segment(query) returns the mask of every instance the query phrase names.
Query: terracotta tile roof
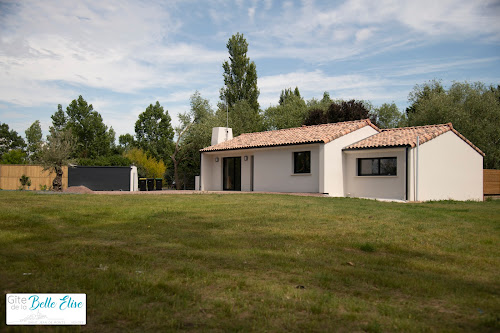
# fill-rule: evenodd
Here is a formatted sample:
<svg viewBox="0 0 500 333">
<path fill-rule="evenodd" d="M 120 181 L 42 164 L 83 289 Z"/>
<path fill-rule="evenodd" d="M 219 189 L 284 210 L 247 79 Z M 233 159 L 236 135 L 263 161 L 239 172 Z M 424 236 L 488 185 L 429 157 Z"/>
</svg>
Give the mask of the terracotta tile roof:
<svg viewBox="0 0 500 333">
<path fill-rule="evenodd" d="M 435 138 L 440 135 L 449 131 L 453 132 L 478 152 L 484 156 L 483 152 L 462 135 L 454 129 L 451 123 L 446 124 L 431 125 L 412 127 L 385 129 L 381 130 L 380 133 L 375 134 L 365 139 L 359 141 L 344 148 L 344 150 L 367 149 L 385 147 L 399 147 L 404 146 L 415 147 L 417 143 L 417 135 L 419 138 L 419 143 L 422 144 Z"/>
<path fill-rule="evenodd" d="M 299 144 L 316 143 L 327 143 L 361 128 L 369 125 L 378 131 L 379 129 L 371 123 L 368 118 L 363 120 L 353 121 L 338 123 L 316 125 L 262 132 L 250 133 L 246 133 L 227 141 L 199 150 L 203 152 L 242 149 L 279 146 Z"/>
</svg>

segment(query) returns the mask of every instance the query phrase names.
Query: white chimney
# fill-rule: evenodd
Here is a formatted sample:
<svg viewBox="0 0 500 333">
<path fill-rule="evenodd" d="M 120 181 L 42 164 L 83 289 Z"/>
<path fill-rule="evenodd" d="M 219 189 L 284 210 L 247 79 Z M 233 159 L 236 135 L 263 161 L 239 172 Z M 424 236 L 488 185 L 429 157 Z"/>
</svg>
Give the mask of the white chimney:
<svg viewBox="0 0 500 333">
<path fill-rule="evenodd" d="M 212 130 L 212 134 L 211 145 L 214 145 L 233 139 L 233 135 L 232 128 L 220 127 L 214 127 Z"/>
</svg>

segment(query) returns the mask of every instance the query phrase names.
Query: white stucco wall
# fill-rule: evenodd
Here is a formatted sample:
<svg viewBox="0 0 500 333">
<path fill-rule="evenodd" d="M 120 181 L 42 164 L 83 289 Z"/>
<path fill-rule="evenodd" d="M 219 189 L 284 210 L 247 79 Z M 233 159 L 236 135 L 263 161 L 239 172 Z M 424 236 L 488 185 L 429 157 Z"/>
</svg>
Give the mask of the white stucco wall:
<svg viewBox="0 0 500 333">
<path fill-rule="evenodd" d="M 267 149 L 260 149 L 255 152 L 254 181 L 254 191 L 261 191 L 286 192 L 302 192 L 319 193 L 319 144 L 309 144 L 303 145 L 286 146 Z M 311 151 L 311 174 L 294 174 L 293 169 L 293 152 Z"/>
<path fill-rule="evenodd" d="M 220 154 L 208 153 L 203 153 L 201 156 L 201 185 L 201 189 L 207 191 L 222 191 L 222 160 Z M 219 157 L 219 161 L 215 163 L 216 157 Z"/>
<path fill-rule="evenodd" d="M 343 136 L 324 145 L 320 149 L 320 162 L 324 166 L 320 168 L 319 189 L 319 193 L 326 193 L 332 196 L 340 197 L 345 196 L 344 187 L 344 167 L 342 150 L 344 147 L 378 133 L 375 129 L 370 126 L 365 126 L 365 127 Z"/>
<path fill-rule="evenodd" d="M 386 149 L 370 149 L 364 150 L 344 151 L 344 180 L 345 196 L 355 197 L 406 200 L 406 148 L 388 148 Z M 397 176 L 357 176 L 357 159 L 362 158 L 379 158 L 382 157 L 397 157 Z"/>
<path fill-rule="evenodd" d="M 291 192 L 308 192 L 319 193 L 319 144 L 308 144 L 306 145 L 298 145 L 269 148 L 249 149 L 218 152 L 204 152 L 202 155 L 202 165 L 201 176 L 202 190 L 218 191 L 222 190 L 222 173 L 223 164 L 222 162 L 224 157 L 241 157 L 241 191 L 251 191 L 251 157 L 254 156 L 254 191 Z M 293 153 L 299 151 L 311 151 L 311 174 L 306 174 L 294 175 L 293 170 Z M 219 157 L 219 162 L 215 162 L 215 157 Z M 248 156 L 248 161 L 244 160 L 244 156 Z"/>
<path fill-rule="evenodd" d="M 418 166 L 418 190 L 417 201 L 440 200 L 483 200 L 483 156 L 470 146 L 454 133 L 449 131 L 421 145 L 419 149 Z M 416 148 L 413 148 L 411 152 L 412 159 L 411 186 L 411 193 L 410 200 L 415 200 L 415 168 Z"/>
<path fill-rule="evenodd" d="M 241 157 L 241 191 L 251 191 L 251 156 L 254 155 L 255 150 L 247 150 L 236 150 L 217 152 L 204 152 L 202 155 L 202 164 L 201 176 L 202 190 L 209 191 L 223 191 L 223 180 L 222 176 L 223 172 L 223 157 Z M 245 155 L 249 158 L 245 162 Z M 219 162 L 216 162 L 216 158 L 218 158 Z"/>
</svg>

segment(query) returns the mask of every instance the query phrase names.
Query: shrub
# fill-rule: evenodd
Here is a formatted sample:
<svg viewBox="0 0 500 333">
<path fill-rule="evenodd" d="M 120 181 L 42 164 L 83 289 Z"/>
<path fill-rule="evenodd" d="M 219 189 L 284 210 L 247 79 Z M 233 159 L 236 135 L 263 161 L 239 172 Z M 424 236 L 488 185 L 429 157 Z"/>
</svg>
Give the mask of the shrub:
<svg viewBox="0 0 500 333">
<path fill-rule="evenodd" d="M 26 186 L 28 186 L 28 189 L 31 185 L 31 181 L 30 178 L 23 174 L 19 180 L 21 184 L 20 190 L 25 190 Z"/>
</svg>

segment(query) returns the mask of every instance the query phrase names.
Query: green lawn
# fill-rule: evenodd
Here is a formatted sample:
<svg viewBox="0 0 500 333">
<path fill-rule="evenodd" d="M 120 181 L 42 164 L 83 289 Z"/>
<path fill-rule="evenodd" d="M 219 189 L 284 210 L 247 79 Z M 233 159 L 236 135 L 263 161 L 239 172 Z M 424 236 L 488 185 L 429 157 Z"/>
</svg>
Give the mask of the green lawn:
<svg viewBox="0 0 500 333">
<path fill-rule="evenodd" d="M 385 332 L 390 331 L 499 331 L 500 326 L 500 200 L 485 202 L 440 202 L 417 204 L 388 203 L 346 198 L 327 198 L 256 194 L 212 195 L 140 195 L 130 196 L 80 195 L 57 195 L 0 191 L 0 286 L 3 292 L 87 293 L 87 325 L 79 328 L 83 331 L 259 331 L 347 331 Z M 26 327 L 7 327 L 1 319 L 0 330 L 30 330 Z M 0 316 L 5 319 L 5 296 L 0 303 Z M 76 327 L 54 327 L 73 331 Z"/>
</svg>

